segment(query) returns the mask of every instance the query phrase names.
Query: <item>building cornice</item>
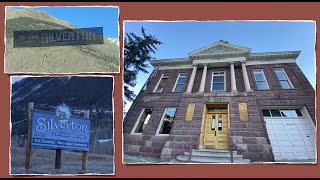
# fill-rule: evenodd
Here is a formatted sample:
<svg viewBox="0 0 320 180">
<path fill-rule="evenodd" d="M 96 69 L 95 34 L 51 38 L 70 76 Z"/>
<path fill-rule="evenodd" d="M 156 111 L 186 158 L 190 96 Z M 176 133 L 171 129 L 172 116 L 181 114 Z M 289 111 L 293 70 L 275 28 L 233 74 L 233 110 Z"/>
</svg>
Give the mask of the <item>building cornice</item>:
<svg viewBox="0 0 320 180">
<path fill-rule="evenodd" d="M 281 59 L 296 59 L 299 55 L 301 51 L 284 51 L 280 52 L 272 52 L 256 53 L 252 53 L 247 57 L 247 61 L 256 60 L 264 60 Z"/>
<path fill-rule="evenodd" d="M 181 65 L 186 64 L 184 65 L 191 64 L 191 60 L 188 58 L 173 58 L 171 59 L 160 59 L 152 60 L 151 59 L 150 64 L 155 67 L 159 65 L 160 63 L 160 66 L 173 65 Z"/>
</svg>

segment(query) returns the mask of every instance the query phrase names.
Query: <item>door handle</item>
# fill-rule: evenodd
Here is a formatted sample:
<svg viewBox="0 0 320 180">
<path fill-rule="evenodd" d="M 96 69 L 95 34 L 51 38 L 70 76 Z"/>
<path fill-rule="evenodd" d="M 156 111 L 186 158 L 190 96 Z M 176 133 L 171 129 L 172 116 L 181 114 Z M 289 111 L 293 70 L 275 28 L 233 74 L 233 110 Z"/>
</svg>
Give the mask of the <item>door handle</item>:
<svg viewBox="0 0 320 180">
<path fill-rule="evenodd" d="M 216 135 L 216 130 L 215 132 L 215 137 Z"/>
</svg>

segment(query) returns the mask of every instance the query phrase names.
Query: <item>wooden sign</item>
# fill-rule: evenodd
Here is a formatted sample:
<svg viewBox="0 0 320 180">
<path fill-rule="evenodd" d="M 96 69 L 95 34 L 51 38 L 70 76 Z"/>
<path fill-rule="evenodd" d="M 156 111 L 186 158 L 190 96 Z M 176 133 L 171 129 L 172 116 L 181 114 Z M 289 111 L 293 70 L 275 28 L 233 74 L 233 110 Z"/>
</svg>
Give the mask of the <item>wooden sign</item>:
<svg viewBox="0 0 320 180">
<path fill-rule="evenodd" d="M 93 28 L 83 28 L 67 29 L 45 30 L 20 31 L 14 31 L 14 48 L 21 47 L 37 47 L 60 46 L 69 46 L 80 45 L 99 44 L 103 44 L 103 27 L 95 27 Z"/>
<path fill-rule="evenodd" d="M 243 121 L 247 121 L 249 120 L 248 111 L 247 103 L 238 103 L 239 107 L 240 120 Z"/>
<path fill-rule="evenodd" d="M 61 149 L 83 151 L 89 151 L 90 133 L 90 119 L 80 117 L 72 116 L 65 121 L 60 119 L 56 114 L 56 113 L 37 110 L 32 110 L 32 123 L 31 144 L 32 146 L 40 148 L 57 149 Z"/>
<path fill-rule="evenodd" d="M 192 121 L 195 107 L 195 103 L 189 103 L 188 106 L 185 118 L 185 121 Z"/>
</svg>

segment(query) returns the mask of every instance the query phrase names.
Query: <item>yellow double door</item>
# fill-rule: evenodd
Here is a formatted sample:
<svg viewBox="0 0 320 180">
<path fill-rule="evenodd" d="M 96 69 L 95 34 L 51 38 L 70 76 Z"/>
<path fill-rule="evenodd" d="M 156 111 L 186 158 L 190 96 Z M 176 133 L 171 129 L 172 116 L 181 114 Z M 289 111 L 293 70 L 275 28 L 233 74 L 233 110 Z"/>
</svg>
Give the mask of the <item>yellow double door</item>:
<svg viewBox="0 0 320 180">
<path fill-rule="evenodd" d="M 204 139 L 203 144 L 204 148 L 209 149 L 228 149 L 228 133 L 229 129 L 228 114 L 226 113 L 207 113 L 205 119 Z"/>
</svg>

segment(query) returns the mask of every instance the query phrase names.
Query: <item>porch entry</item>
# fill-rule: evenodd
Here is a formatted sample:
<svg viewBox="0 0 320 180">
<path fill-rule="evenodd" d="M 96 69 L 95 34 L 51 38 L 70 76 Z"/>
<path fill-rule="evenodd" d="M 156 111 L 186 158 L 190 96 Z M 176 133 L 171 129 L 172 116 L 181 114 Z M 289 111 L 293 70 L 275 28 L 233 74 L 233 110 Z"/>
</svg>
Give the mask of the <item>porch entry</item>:
<svg viewBox="0 0 320 180">
<path fill-rule="evenodd" d="M 205 104 L 203 128 L 203 133 L 202 148 L 209 149 L 228 149 L 228 139 L 230 126 L 229 113 L 229 108 L 228 104 Z"/>
</svg>

